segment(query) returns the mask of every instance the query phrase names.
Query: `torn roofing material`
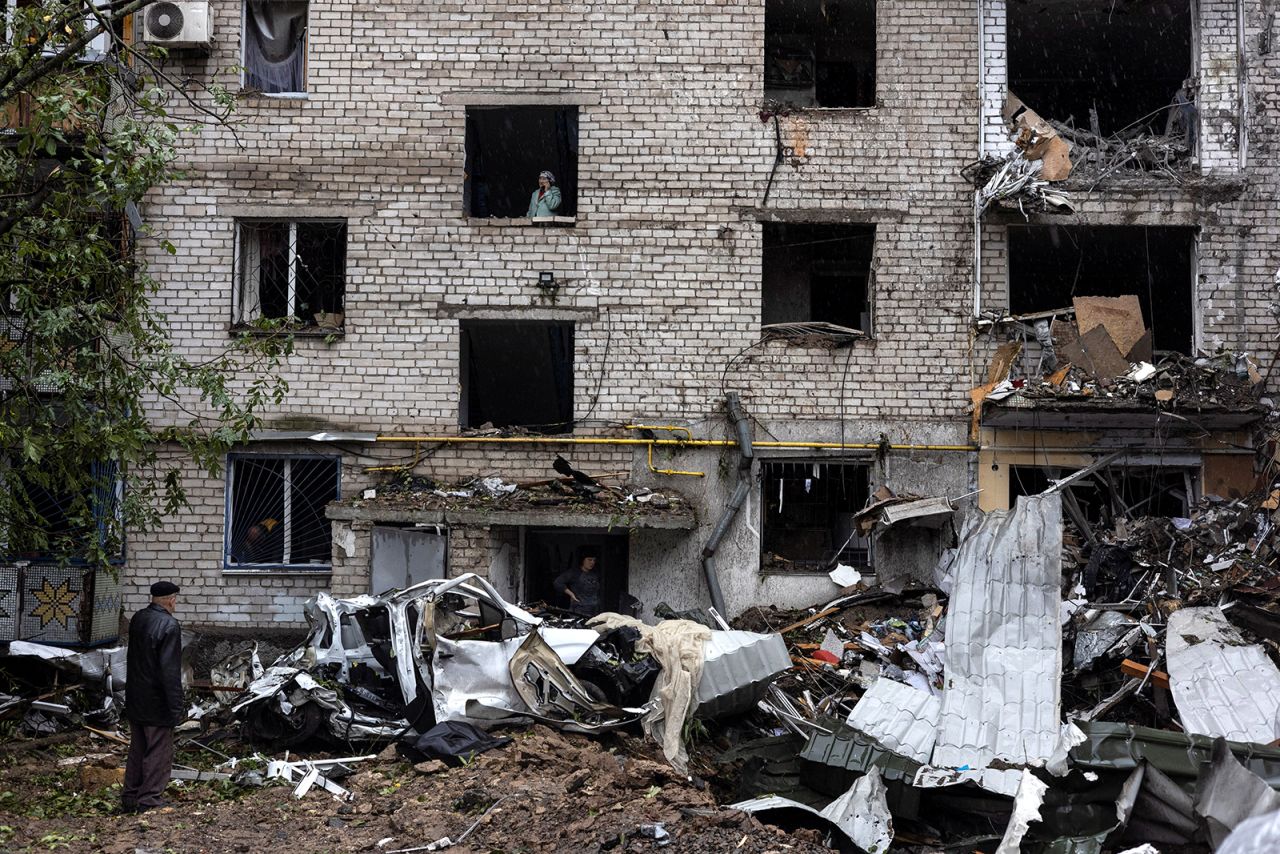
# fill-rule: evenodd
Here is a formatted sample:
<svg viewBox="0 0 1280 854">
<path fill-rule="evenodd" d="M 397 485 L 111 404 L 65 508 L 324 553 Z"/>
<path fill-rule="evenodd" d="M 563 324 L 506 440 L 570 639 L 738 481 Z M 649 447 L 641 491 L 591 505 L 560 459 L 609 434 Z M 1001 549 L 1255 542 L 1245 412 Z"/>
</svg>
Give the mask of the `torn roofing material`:
<svg viewBox="0 0 1280 854">
<path fill-rule="evenodd" d="M 1224 737 L 1236 741 L 1268 744 L 1280 737 L 1280 673 L 1260 645 L 1248 645 L 1217 606 L 1180 609 L 1169 615 L 1167 633 L 1167 658 L 1172 693 L 1184 730 L 1195 734 Z"/>
<path fill-rule="evenodd" d="M 887 750 L 920 763 L 927 763 L 932 755 L 938 731 L 938 720 L 941 709 L 941 702 L 931 694 L 881 676 L 865 693 L 848 717 L 848 725 L 866 734 Z"/>
<path fill-rule="evenodd" d="M 1050 758 L 1059 739 L 1062 654 L 1060 603 L 1062 534 L 1060 494 L 1019 497 L 1013 510 L 988 512 L 969 527 L 952 564 L 955 581 L 948 615 L 946 669 L 937 743 L 931 760 L 934 767 L 988 769 L 996 759 L 1016 765 L 1041 764 Z M 1005 780 L 984 779 L 984 785 L 1011 796 L 1017 785 L 1016 774 Z"/>
<path fill-rule="evenodd" d="M 1213 738 L 1118 723 L 1077 721 L 1076 725 L 1086 736 L 1085 740 L 1073 746 L 1070 751 L 1070 760 L 1079 770 L 1132 770 L 1145 761 L 1181 783 L 1197 779 L 1203 764 L 1211 760 Z M 1227 746 L 1242 764 L 1274 789 L 1280 789 L 1280 748 L 1228 741 Z"/>
</svg>

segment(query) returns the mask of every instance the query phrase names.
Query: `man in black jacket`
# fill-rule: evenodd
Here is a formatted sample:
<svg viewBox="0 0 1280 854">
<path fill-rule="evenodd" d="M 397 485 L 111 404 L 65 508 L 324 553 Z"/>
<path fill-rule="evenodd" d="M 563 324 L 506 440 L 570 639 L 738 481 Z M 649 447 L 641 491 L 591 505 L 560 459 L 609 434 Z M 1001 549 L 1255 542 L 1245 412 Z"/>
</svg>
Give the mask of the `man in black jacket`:
<svg viewBox="0 0 1280 854">
<path fill-rule="evenodd" d="M 179 624 L 173 615 L 179 588 L 170 582 L 160 581 L 150 586 L 151 603 L 133 616 L 130 623 L 127 655 L 126 712 L 131 724 L 131 734 L 121 806 L 123 812 L 140 812 L 166 804 L 160 797 L 170 778 L 174 750 L 172 729 L 185 719 L 184 701 L 181 683 L 181 640 Z"/>
</svg>

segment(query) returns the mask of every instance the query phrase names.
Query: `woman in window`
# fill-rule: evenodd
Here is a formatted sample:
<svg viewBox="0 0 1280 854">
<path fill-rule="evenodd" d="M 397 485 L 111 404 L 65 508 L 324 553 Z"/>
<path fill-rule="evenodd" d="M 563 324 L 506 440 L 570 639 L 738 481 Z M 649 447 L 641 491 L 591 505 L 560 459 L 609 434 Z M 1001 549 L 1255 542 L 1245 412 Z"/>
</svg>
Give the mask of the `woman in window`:
<svg viewBox="0 0 1280 854">
<path fill-rule="evenodd" d="M 561 205 L 561 191 L 554 186 L 555 178 L 551 172 L 543 170 L 539 175 L 537 188 L 532 195 L 527 216 L 531 218 L 536 217 L 551 217 Z"/>
</svg>

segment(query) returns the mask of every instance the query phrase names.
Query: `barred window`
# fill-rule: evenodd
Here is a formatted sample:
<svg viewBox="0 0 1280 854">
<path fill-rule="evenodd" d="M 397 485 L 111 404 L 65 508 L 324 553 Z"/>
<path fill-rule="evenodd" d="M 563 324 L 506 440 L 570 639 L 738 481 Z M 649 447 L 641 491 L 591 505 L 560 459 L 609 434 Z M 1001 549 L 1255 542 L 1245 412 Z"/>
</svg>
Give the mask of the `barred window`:
<svg viewBox="0 0 1280 854">
<path fill-rule="evenodd" d="M 853 516 L 866 505 L 870 490 L 870 468 L 868 464 L 789 459 L 762 461 L 762 570 L 773 572 L 829 572 L 838 562 L 857 567 L 868 567 L 871 561 L 870 538 L 859 535 Z"/>
<path fill-rule="evenodd" d="M 226 567 L 273 568 L 304 566 L 314 568 L 327 568 L 331 562 L 330 523 L 325 516 L 325 506 L 340 496 L 339 458 L 311 456 L 235 456 L 230 459 L 225 546 Z"/>
<path fill-rule="evenodd" d="M 282 320 L 295 325 L 340 329 L 343 321 L 343 294 L 346 288 L 347 226 L 346 222 L 300 221 L 242 221 L 238 225 L 237 242 L 235 321 L 237 325 L 248 324 L 261 319 Z"/>
</svg>

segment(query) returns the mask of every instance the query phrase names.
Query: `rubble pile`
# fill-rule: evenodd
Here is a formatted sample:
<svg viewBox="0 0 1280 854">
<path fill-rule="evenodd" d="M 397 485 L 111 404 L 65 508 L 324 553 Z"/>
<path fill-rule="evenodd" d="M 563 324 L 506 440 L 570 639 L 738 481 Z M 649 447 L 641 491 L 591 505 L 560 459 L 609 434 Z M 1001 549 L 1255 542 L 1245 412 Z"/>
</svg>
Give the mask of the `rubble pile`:
<svg viewBox="0 0 1280 854">
<path fill-rule="evenodd" d="M 1024 216 L 1045 212 L 1072 213 L 1071 192 L 1060 187 L 1070 179 L 1070 186 L 1090 193 L 1107 180 L 1121 177 L 1159 175 L 1176 184 L 1187 184 L 1193 172 L 1194 129 L 1197 121 L 1194 107 L 1181 91 L 1170 106 L 1163 134 L 1144 123 L 1136 123 L 1106 137 L 1095 128 L 1085 130 L 1068 123 L 1043 118 L 1011 93 L 1006 98 L 1003 114 L 1012 148 L 1004 157 L 986 156 L 962 169 L 962 174 L 976 189 L 975 216 L 979 218 L 993 207 L 1019 211 Z"/>
<path fill-rule="evenodd" d="M 467 509 L 492 510 L 518 510 L 531 508 L 564 507 L 577 511 L 610 514 L 622 512 L 632 516 L 656 513 L 688 513 L 688 502 L 677 492 L 669 489 L 657 490 L 625 483 L 615 485 L 604 482 L 611 478 L 605 475 L 591 476 L 571 468 L 562 458 L 557 457 L 557 471 L 566 473 L 565 477 L 525 482 L 511 482 L 495 475 L 477 477 L 459 484 L 441 484 L 430 478 L 402 472 L 386 484 L 363 492 L 360 496 L 343 502 L 357 508 L 375 502 L 383 509 L 428 510 Z M 620 479 L 623 473 L 611 476 Z"/>
<path fill-rule="evenodd" d="M 1264 378 L 1249 354 L 1221 351 L 1190 356 L 1175 352 L 1154 352 L 1151 331 L 1146 325 L 1137 295 L 1114 297 L 1076 297 L 1071 307 L 1023 318 L 1005 317 L 986 321 L 991 328 L 1004 327 L 1009 335 L 990 365 L 987 384 L 975 390 L 975 408 L 987 401 L 1007 406 L 1086 402 L 1093 407 L 1110 404 L 1192 412 L 1207 411 L 1253 414 L 1259 419 L 1270 411 L 1270 401 L 1259 394 Z"/>
</svg>

